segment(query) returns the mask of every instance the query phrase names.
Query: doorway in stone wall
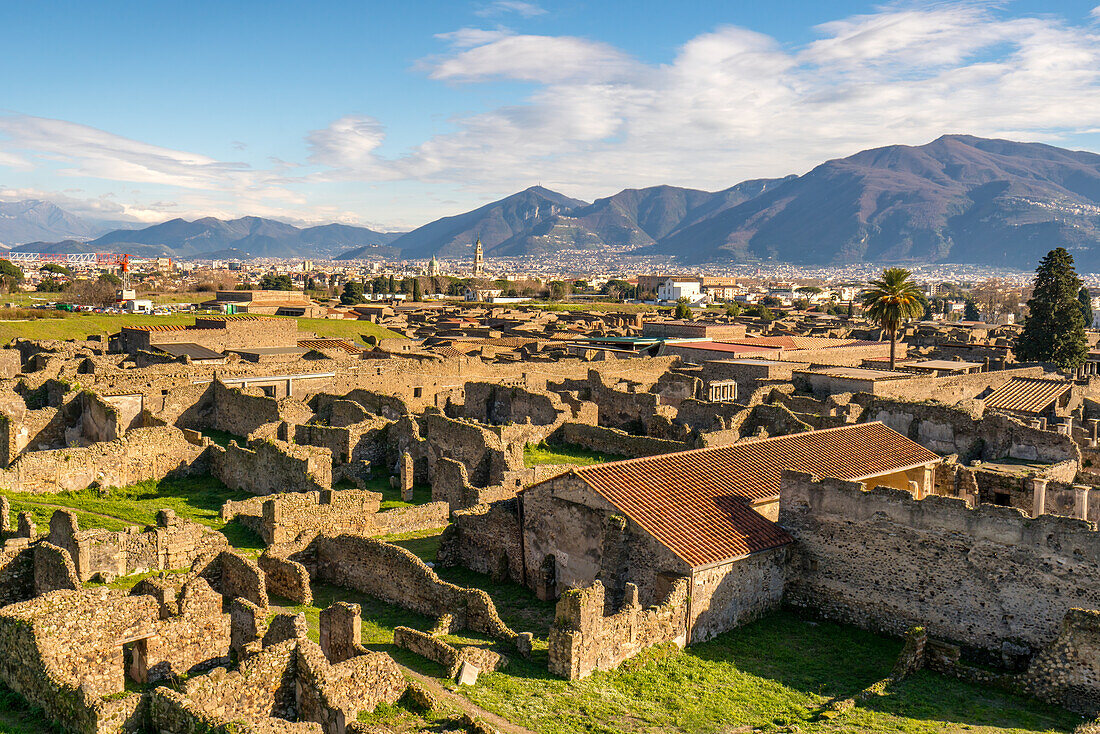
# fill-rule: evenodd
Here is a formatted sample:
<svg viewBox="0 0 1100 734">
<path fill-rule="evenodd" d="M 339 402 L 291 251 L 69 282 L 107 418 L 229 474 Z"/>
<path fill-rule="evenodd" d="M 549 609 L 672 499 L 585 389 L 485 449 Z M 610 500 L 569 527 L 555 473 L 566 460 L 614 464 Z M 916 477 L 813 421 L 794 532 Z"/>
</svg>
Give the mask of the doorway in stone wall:
<svg viewBox="0 0 1100 734">
<path fill-rule="evenodd" d="M 123 662 L 126 680 L 130 682 L 141 685 L 147 684 L 149 680 L 148 669 L 148 638 L 141 638 L 124 642 L 123 647 Z"/>
</svg>

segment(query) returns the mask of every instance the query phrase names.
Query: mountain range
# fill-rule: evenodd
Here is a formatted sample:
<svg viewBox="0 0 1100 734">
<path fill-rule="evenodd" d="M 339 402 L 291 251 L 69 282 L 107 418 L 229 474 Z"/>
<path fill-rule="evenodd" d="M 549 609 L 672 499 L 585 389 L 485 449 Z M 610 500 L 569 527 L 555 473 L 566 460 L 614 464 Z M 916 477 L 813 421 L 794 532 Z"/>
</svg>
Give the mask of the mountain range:
<svg viewBox="0 0 1100 734">
<path fill-rule="evenodd" d="M 208 217 L 188 222 L 179 218 L 138 230 L 114 230 L 94 239 L 83 241 L 70 240 L 51 243 L 41 241 L 23 244 L 13 248 L 17 251 L 36 252 L 126 252 L 145 257 L 160 256 L 183 257 L 260 257 L 281 258 L 329 256 L 354 246 L 386 244 L 399 234 L 377 232 L 366 228 L 340 224 L 331 224 L 302 228 L 274 220 L 255 217 L 245 217 L 229 220 Z"/>
<path fill-rule="evenodd" d="M 536 186 L 462 214 L 439 219 L 401 235 L 338 224 L 304 228 L 262 218 L 174 220 L 142 229 L 113 231 L 89 241 L 78 219 L 41 201 L 0 205 L 0 243 L 55 237 L 79 242 L 25 244 L 15 248 L 26 251 L 121 250 L 144 255 L 268 257 L 337 257 L 345 259 L 426 258 L 470 259 L 475 239 L 480 238 L 487 257 L 541 256 L 572 250 L 599 251 L 610 257 L 623 254 L 672 256 L 684 264 L 773 261 L 809 265 L 841 265 L 862 262 L 911 264 L 940 262 L 987 264 L 1030 269 L 1053 246 L 1067 247 L 1083 271 L 1100 271 L 1100 155 L 1041 144 L 948 135 L 922 146 L 886 146 L 823 163 L 803 175 L 746 181 L 717 192 L 668 186 L 628 189 L 590 203 Z"/>
</svg>

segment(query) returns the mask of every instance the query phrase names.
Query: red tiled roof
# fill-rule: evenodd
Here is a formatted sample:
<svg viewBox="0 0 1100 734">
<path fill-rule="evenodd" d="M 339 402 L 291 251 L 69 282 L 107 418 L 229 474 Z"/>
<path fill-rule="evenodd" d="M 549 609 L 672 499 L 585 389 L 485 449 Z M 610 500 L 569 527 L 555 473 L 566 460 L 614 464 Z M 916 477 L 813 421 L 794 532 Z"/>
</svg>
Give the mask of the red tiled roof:
<svg viewBox="0 0 1100 734">
<path fill-rule="evenodd" d="M 694 349 L 738 354 L 745 353 L 766 353 L 777 354 L 781 352 L 781 347 L 763 346 L 754 346 L 743 344 L 712 341 L 696 341 L 694 342 L 670 342 L 666 346 L 684 349 Z"/>
<path fill-rule="evenodd" d="M 752 337 L 728 340 L 729 343 L 754 346 L 780 348 L 788 350 L 815 349 L 823 349 L 850 346 L 862 346 L 878 344 L 880 342 L 854 340 L 829 337 L 812 337 L 781 335 L 779 336 L 770 336 Z"/>
<path fill-rule="evenodd" d="M 576 475 L 692 567 L 704 565 L 791 543 L 786 532 L 751 509 L 748 503 L 777 498 L 783 469 L 848 480 L 860 480 L 939 461 L 939 456 L 878 422 L 874 422 L 746 442 L 734 445 L 685 451 L 574 469 Z"/>
<path fill-rule="evenodd" d="M 182 325 L 128 325 L 121 328 L 125 330 L 155 332 L 168 331 L 180 331 L 187 330 L 189 327 Z"/>
</svg>

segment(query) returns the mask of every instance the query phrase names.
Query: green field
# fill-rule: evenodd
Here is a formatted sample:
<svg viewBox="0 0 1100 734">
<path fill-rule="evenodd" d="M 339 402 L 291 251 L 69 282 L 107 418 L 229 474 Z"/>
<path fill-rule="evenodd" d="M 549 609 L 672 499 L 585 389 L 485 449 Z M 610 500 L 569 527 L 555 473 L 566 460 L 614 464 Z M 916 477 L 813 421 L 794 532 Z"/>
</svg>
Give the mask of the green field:
<svg viewBox="0 0 1100 734">
<path fill-rule="evenodd" d="M 525 447 L 524 454 L 525 466 L 530 467 L 541 465 L 566 464 L 580 466 L 584 466 L 621 460 L 628 457 L 596 452 L 577 446 L 562 444 L 550 444 L 543 442 L 536 445 L 530 443 Z"/>
<path fill-rule="evenodd" d="M 194 323 L 195 316 L 187 314 L 173 314 L 164 316 L 113 314 L 66 313 L 64 318 L 55 318 L 20 321 L 0 320 L 0 343 L 18 337 L 40 339 L 84 339 L 91 335 L 106 335 L 116 333 L 124 326 L 159 325 L 188 325 Z M 373 336 L 379 338 L 404 338 L 400 334 L 367 321 L 353 321 L 341 319 L 314 319 L 298 318 L 297 322 L 300 331 L 332 338 L 347 338 L 362 343 L 362 336 Z"/>
</svg>

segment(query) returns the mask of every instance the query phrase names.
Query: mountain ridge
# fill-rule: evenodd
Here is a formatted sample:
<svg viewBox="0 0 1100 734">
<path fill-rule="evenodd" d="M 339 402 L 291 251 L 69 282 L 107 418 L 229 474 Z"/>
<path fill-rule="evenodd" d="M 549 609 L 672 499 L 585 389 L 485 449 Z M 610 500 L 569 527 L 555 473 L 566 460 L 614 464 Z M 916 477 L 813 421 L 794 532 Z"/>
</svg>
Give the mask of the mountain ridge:
<svg viewBox="0 0 1100 734">
<path fill-rule="evenodd" d="M 1083 270 L 1100 272 L 1100 155 L 1042 144 L 947 134 L 926 144 L 884 146 L 825 161 L 804 174 L 745 181 L 716 192 L 665 185 L 627 189 L 589 203 L 536 185 L 463 213 L 440 218 L 405 233 L 385 233 L 338 223 L 304 228 L 264 218 L 172 220 L 138 230 L 117 230 L 77 246 L 93 250 L 123 246 L 185 257 L 233 250 L 255 257 L 338 257 L 342 259 L 429 258 L 472 260 L 474 242 L 480 237 L 487 257 L 544 256 L 574 250 L 673 258 L 682 264 L 783 262 L 820 266 L 868 262 L 902 264 L 949 262 L 1003 265 L 1028 269 L 1052 247 L 1067 246 Z M 50 216 L 31 213 L 30 220 L 46 220 Z M 57 248 L 59 243 L 34 244 Z"/>
</svg>

